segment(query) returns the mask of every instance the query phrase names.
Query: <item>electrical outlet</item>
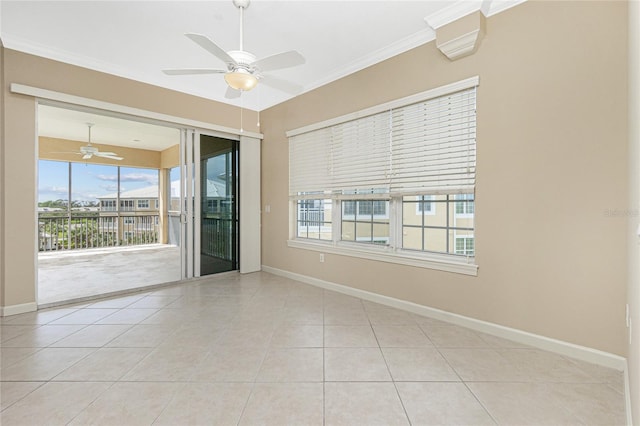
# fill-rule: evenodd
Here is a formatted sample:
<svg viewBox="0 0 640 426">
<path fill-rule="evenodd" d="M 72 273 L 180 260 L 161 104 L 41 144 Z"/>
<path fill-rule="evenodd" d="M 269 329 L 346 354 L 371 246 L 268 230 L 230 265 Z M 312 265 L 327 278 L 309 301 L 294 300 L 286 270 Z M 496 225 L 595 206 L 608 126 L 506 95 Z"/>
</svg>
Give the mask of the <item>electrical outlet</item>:
<svg viewBox="0 0 640 426">
<path fill-rule="evenodd" d="M 320 261 L 322 264 L 325 260 L 324 253 L 321 253 L 320 256 Z"/>
<path fill-rule="evenodd" d="M 265 213 L 270 213 L 271 210 L 271 206 L 269 205 L 265 205 Z"/>
</svg>

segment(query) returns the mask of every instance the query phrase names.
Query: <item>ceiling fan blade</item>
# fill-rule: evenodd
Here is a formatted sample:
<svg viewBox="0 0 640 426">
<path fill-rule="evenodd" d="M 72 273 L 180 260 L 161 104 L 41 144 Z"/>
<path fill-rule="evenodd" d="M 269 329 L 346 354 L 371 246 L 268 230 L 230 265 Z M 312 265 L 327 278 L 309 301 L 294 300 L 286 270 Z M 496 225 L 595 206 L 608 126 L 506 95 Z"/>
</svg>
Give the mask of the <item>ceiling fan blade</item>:
<svg viewBox="0 0 640 426">
<path fill-rule="evenodd" d="M 226 91 L 225 94 L 225 98 L 229 99 L 233 99 L 238 98 L 241 96 L 241 91 L 239 90 L 233 89 L 232 87 L 228 86 Z"/>
<path fill-rule="evenodd" d="M 297 51 L 289 51 L 277 54 L 255 61 L 250 65 L 257 67 L 261 71 L 269 71 L 292 67 L 304 64 L 306 61 L 304 57 Z"/>
<path fill-rule="evenodd" d="M 297 84 L 271 76 L 263 76 L 260 80 L 260 82 L 271 87 L 288 93 L 295 94 L 302 92 L 303 87 Z"/>
<path fill-rule="evenodd" d="M 92 158 L 93 155 L 91 154 L 86 154 L 84 155 L 83 155 L 82 159 L 86 160 Z"/>
<path fill-rule="evenodd" d="M 214 74 L 225 73 L 228 71 L 217 69 L 201 69 L 166 69 L 161 71 L 168 75 L 185 75 L 206 74 Z"/>
<path fill-rule="evenodd" d="M 236 61 L 225 51 L 214 43 L 214 42 L 204 35 L 192 33 L 187 33 L 184 35 L 209 52 L 227 64 L 232 64 L 237 67 Z"/>
<path fill-rule="evenodd" d="M 116 160 L 121 160 L 124 158 L 118 156 L 114 153 L 105 153 L 99 152 L 94 155 L 102 158 L 106 158 Z"/>
</svg>

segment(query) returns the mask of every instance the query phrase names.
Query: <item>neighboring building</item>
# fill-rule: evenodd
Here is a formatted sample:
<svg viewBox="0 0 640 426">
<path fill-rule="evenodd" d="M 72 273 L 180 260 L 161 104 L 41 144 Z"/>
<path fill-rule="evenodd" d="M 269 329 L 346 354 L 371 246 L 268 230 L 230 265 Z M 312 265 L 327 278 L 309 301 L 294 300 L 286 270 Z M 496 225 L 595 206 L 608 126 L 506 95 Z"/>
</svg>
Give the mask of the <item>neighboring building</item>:
<svg viewBox="0 0 640 426">
<path fill-rule="evenodd" d="M 121 192 L 119 198 L 117 193 L 98 197 L 100 203 L 99 216 L 99 227 L 101 231 L 126 244 L 152 243 L 157 242 L 160 229 L 159 190 L 157 184 L 147 187 Z"/>
<path fill-rule="evenodd" d="M 100 203 L 99 212 L 99 226 L 101 231 L 111 235 L 126 244 L 132 243 L 136 244 L 143 243 L 159 242 L 161 214 L 160 207 L 160 193 L 158 185 L 152 185 L 147 187 L 121 192 L 119 196 L 115 193 L 98 197 Z M 226 185 L 224 181 L 207 179 L 206 197 L 202 200 L 203 206 L 203 212 L 215 214 L 221 211 L 221 204 L 226 197 L 224 197 Z M 180 180 L 171 181 L 170 200 L 168 208 L 169 214 L 180 211 Z"/>
</svg>

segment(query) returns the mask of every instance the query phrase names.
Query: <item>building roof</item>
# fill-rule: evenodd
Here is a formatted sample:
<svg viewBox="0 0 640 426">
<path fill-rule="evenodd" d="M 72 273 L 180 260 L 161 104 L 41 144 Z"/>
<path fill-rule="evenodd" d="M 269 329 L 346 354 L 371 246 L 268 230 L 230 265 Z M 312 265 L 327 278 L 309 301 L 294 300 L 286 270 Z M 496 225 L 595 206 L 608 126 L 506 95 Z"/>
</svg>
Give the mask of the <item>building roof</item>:
<svg viewBox="0 0 640 426">
<path fill-rule="evenodd" d="M 158 185 L 152 185 L 150 186 L 122 192 L 121 191 L 119 199 L 158 199 L 159 187 Z M 207 197 L 222 197 L 226 192 L 226 185 L 224 181 L 207 179 Z M 171 197 L 174 198 L 180 197 L 180 180 L 171 181 Z M 117 193 L 113 193 L 97 197 L 98 199 L 102 200 L 117 199 Z"/>
</svg>

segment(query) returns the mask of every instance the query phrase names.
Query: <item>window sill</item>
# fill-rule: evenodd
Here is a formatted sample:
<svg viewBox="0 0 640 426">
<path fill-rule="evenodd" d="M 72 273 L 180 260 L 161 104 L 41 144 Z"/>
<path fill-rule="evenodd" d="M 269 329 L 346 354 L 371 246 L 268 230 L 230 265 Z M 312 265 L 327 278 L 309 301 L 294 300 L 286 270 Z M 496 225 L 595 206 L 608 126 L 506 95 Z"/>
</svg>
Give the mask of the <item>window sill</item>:
<svg viewBox="0 0 640 426">
<path fill-rule="evenodd" d="M 371 260 L 437 270 L 474 276 L 477 276 L 478 266 L 474 264 L 474 258 L 467 258 L 453 255 L 426 253 L 409 252 L 400 250 L 395 250 L 389 247 L 371 246 L 361 247 L 356 243 L 351 244 L 342 242 L 335 244 L 329 241 L 312 241 L 297 239 L 287 241 L 288 247 L 354 257 Z"/>
</svg>

